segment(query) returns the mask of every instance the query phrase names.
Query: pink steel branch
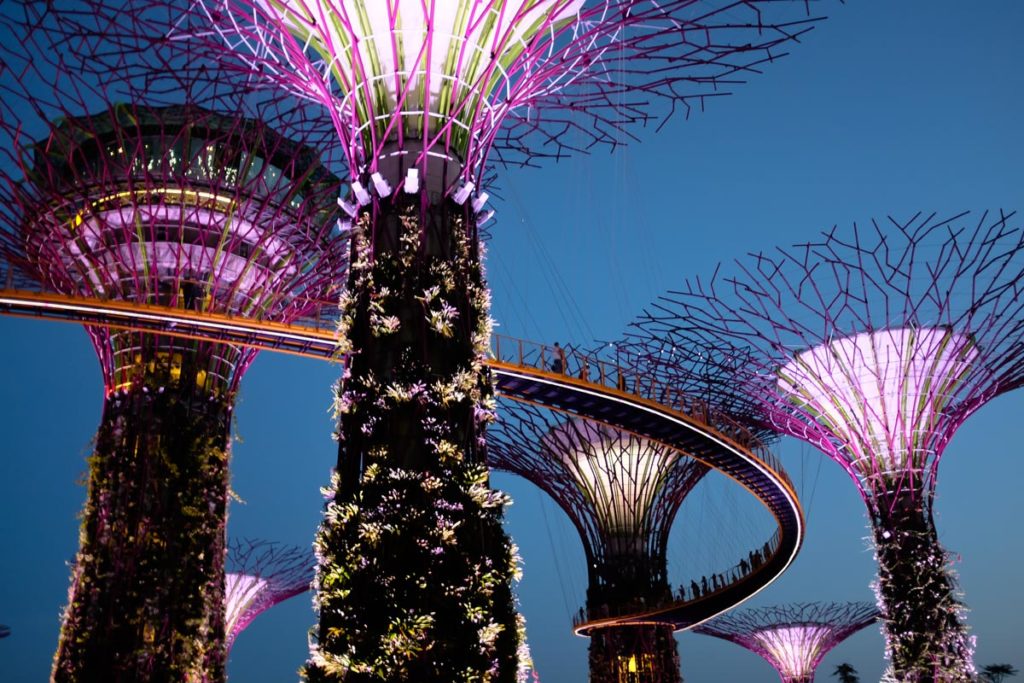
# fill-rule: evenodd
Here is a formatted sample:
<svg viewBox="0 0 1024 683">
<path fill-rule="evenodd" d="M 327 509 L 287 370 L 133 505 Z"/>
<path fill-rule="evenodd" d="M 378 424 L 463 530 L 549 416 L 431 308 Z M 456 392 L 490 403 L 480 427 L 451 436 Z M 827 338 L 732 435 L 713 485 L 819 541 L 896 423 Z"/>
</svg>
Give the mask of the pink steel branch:
<svg viewBox="0 0 1024 683">
<path fill-rule="evenodd" d="M 878 616 L 878 610 L 869 603 L 800 603 L 789 605 L 758 608 L 732 612 L 714 619 L 696 628 L 695 632 L 713 636 L 736 643 L 759 655 L 775 668 L 784 682 L 811 681 L 816 669 L 826 654 L 849 636 L 874 622 Z"/>
<path fill-rule="evenodd" d="M 630 137 L 626 126 L 651 119 L 651 103 L 661 98 L 690 111 L 784 54 L 784 44 L 796 40 L 814 24 L 802 2 L 719 2 L 624 0 L 551 0 L 543 3 L 471 2 L 457 35 L 434 37 L 439 17 L 454 5 L 433 0 L 406 4 L 393 0 L 370 6 L 351 0 L 269 2 L 262 0 L 203 0 L 189 5 L 166 36 L 170 43 L 205 52 L 243 75 L 254 88 L 263 83 L 328 107 L 355 178 L 376 173 L 393 146 L 403 149 L 416 139 L 414 165 L 425 171 L 431 154 L 458 163 L 463 181 L 479 184 L 490 157 L 505 163 L 529 163 L 538 156 L 557 156 L 603 144 L 614 145 Z M 436 40 L 451 40 L 445 74 L 428 67 L 411 74 L 376 63 L 364 48 L 367 41 L 392 43 L 378 52 L 395 61 L 409 49 L 412 63 L 434 64 Z M 398 23 L 416 14 L 425 34 L 408 36 Z M 430 93 L 444 92 L 444 110 L 439 114 L 431 110 Z M 141 3 L 131 13 L 144 17 L 148 3 Z M 481 45 L 477 43 L 483 30 L 492 31 Z M 401 182 L 384 190 L 398 193 Z"/>
<path fill-rule="evenodd" d="M 891 219 L 844 232 L 833 229 L 818 241 L 737 261 L 737 275 L 692 281 L 653 304 L 637 324 L 631 359 L 685 382 L 694 380 L 695 368 L 712 368 L 724 379 L 715 388 L 724 404 L 743 405 L 762 426 L 813 443 L 848 470 L 869 505 L 876 496 L 925 493 L 930 502 L 940 456 L 957 428 L 986 401 L 1021 384 L 1024 375 L 1024 232 L 1010 224 L 1014 214 L 984 212 L 943 218 L 921 214 L 902 222 Z"/>
</svg>

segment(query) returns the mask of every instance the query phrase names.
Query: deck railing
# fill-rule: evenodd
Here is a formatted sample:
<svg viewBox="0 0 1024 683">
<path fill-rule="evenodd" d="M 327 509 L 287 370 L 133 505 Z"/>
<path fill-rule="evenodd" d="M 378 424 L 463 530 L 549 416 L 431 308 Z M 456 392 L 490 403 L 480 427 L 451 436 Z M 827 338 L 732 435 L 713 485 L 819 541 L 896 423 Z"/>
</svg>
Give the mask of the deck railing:
<svg viewBox="0 0 1024 683">
<path fill-rule="evenodd" d="M 792 482 L 776 457 L 748 427 L 702 400 L 654 377 L 635 373 L 611 361 L 602 359 L 568 348 L 524 340 L 504 335 L 493 335 L 491 345 L 492 358 L 497 361 L 529 369 L 567 376 L 646 399 L 701 423 L 711 426 L 714 430 L 750 451 L 769 468 L 778 474 L 792 488 Z"/>
</svg>

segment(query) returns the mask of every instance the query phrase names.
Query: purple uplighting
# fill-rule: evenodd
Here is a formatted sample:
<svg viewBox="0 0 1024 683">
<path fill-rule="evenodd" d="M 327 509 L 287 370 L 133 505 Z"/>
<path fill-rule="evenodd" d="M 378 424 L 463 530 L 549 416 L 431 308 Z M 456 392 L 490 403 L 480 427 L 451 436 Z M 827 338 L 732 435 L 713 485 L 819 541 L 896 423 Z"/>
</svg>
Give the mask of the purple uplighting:
<svg viewBox="0 0 1024 683">
<path fill-rule="evenodd" d="M 814 673 L 824 656 L 846 638 L 875 621 L 879 611 L 867 603 L 845 603 L 837 604 L 809 603 L 752 609 L 721 616 L 697 628 L 695 632 L 710 635 L 736 643 L 754 652 L 766 660 L 778 673 L 783 683 L 811 683 L 814 679 Z"/>
<path fill-rule="evenodd" d="M 945 437 L 936 429 L 954 397 L 960 382 L 980 353 L 968 337 L 943 328 L 894 328 L 842 338 L 797 354 L 779 370 L 779 392 L 788 396 L 793 406 L 834 435 L 834 457 L 845 459 L 864 480 L 898 481 L 903 472 L 908 471 L 920 476 L 929 459 L 938 449 L 937 439 Z"/>
<path fill-rule="evenodd" d="M 315 559 L 311 550 L 283 546 L 265 541 L 243 539 L 229 542 L 228 549 L 225 596 L 226 620 L 226 646 L 229 650 L 240 633 L 258 616 L 275 605 L 309 590 L 314 576 Z"/>
</svg>

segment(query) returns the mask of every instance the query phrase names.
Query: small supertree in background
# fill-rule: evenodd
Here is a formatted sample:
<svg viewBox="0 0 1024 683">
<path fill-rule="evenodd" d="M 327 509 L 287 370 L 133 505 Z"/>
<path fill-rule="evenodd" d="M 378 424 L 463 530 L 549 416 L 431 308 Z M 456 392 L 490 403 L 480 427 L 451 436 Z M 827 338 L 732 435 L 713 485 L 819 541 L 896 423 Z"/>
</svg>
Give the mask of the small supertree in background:
<svg viewBox="0 0 1024 683">
<path fill-rule="evenodd" d="M 586 616 L 591 620 L 647 611 L 675 600 L 667 572 L 667 546 L 672 523 L 683 501 L 709 468 L 675 450 L 589 420 L 526 404 L 502 400 L 498 421 L 489 431 L 488 461 L 492 468 L 521 476 L 540 487 L 564 510 L 580 534 L 586 558 L 588 575 Z M 615 683 L 634 680 L 655 683 L 678 683 L 681 679 L 673 623 L 649 619 L 646 623 L 610 626 L 593 631 L 589 648 L 590 680 L 595 683 Z"/>
<path fill-rule="evenodd" d="M 254 539 L 234 539 L 228 543 L 225 598 L 226 622 L 226 647 L 229 652 L 239 634 L 258 616 L 275 605 L 310 590 L 314 575 L 315 558 L 311 550 Z"/>
<path fill-rule="evenodd" d="M 1024 376 L 1024 256 L 1021 231 L 1011 226 L 1012 213 L 985 213 L 944 218 L 921 214 L 901 222 L 891 219 L 846 231 L 832 230 L 819 241 L 738 261 L 735 274 L 688 282 L 684 290 L 663 296 L 638 323 L 636 360 L 682 382 L 714 366 L 721 380 L 713 389 L 733 404 L 746 403 L 749 415 L 763 426 L 811 443 L 844 468 L 857 486 L 868 509 L 878 566 L 877 593 L 883 619 L 892 676 L 899 681 L 967 681 L 973 679 L 972 649 L 948 556 L 940 544 L 932 513 L 940 457 L 958 427 L 976 410 L 996 396 L 1019 386 Z"/>
<path fill-rule="evenodd" d="M 8 626 L 0 624 L 0 638 L 5 638 L 11 635 L 11 630 Z"/>
<path fill-rule="evenodd" d="M 807 603 L 757 608 L 733 612 L 718 617 L 696 628 L 694 632 L 713 636 L 739 644 L 762 657 L 778 672 L 782 683 L 813 683 L 816 669 L 826 654 L 849 636 L 872 623 L 878 618 L 878 610 L 869 603 Z"/>
<path fill-rule="evenodd" d="M 32 287 L 77 298 L 79 305 L 114 304 L 129 309 L 146 306 L 153 321 L 166 309 L 260 321 L 290 322 L 316 309 L 346 272 L 347 245 L 336 226 L 338 179 L 326 171 L 313 149 L 273 132 L 233 90 L 219 101 L 221 113 L 194 104 L 185 83 L 175 83 L 173 107 L 119 101 L 128 89 L 115 79 L 100 81 L 66 67 L 55 47 L 47 13 L 17 16 L 8 4 L 1 16 L 10 37 L 0 48 L 0 251 Z M 242 376 L 255 357 L 255 351 L 207 339 L 172 337 L 173 325 L 142 333 L 92 324 L 86 329 L 99 358 L 103 380 L 103 412 L 89 464 L 88 492 L 53 673 L 54 681 L 222 681 L 225 657 L 224 571 L 230 427 L 233 406 Z M 204 105 L 216 103 L 215 83 L 205 85 Z M 167 64 L 166 80 L 176 79 L 175 65 Z"/>
<path fill-rule="evenodd" d="M 491 326 L 478 226 L 488 219 L 486 186 L 490 161 L 521 163 L 622 140 L 626 124 L 649 121 L 648 100 L 661 99 L 688 111 L 783 54 L 784 46 L 811 28 L 805 2 L 667 0 L 456 0 L 445 2 L 410 0 L 214 0 L 130 3 L 95 0 L 89 22 L 100 16 L 107 32 L 150 35 L 156 49 L 185 50 L 236 71 L 242 88 L 282 92 L 325 106 L 347 159 L 352 191 L 342 204 L 352 219 L 352 265 L 341 307 L 341 350 L 349 359 L 337 396 L 339 451 L 337 473 L 318 540 L 317 603 L 320 621 L 307 671 L 310 680 L 508 681 L 515 675 L 516 625 L 510 582 L 516 571 L 512 545 L 500 527 L 506 498 L 488 487 L 484 429 L 494 418 L 493 390 L 484 366 Z M 108 68 L 103 51 L 89 50 L 92 69 Z M 72 34 L 76 43 L 93 29 Z"/>
</svg>

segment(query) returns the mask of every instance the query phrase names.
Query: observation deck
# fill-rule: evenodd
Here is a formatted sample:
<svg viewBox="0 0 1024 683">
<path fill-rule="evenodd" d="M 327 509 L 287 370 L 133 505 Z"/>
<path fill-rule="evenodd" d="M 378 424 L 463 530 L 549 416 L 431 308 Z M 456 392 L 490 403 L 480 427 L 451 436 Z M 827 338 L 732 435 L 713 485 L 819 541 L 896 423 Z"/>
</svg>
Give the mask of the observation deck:
<svg viewBox="0 0 1024 683">
<path fill-rule="evenodd" d="M 723 584 L 708 592 L 619 614 L 591 614 L 574 625 L 575 633 L 585 636 L 598 629 L 623 625 L 670 625 L 676 630 L 690 628 L 738 605 L 768 586 L 789 567 L 800 549 L 805 531 L 802 509 L 791 481 L 776 459 L 747 428 L 704 403 L 650 377 L 633 374 L 609 362 L 570 350 L 494 335 L 488 361 L 498 393 L 505 397 L 592 419 L 680 451 L 725 474 L 754 495 L 776 519 L 778 529 L 763 546 L 762 561 L 747 566 L 747 571 L 724 571 Z M 10 268 L 0 276 L 0 314 L 36 317 L 206 340 L 321 359 L 336 358 L 335 304 L 322 302 L 316 315 L 288 324 L 159 305 L 61 295 L 16 278 Z"/>
</svg>

